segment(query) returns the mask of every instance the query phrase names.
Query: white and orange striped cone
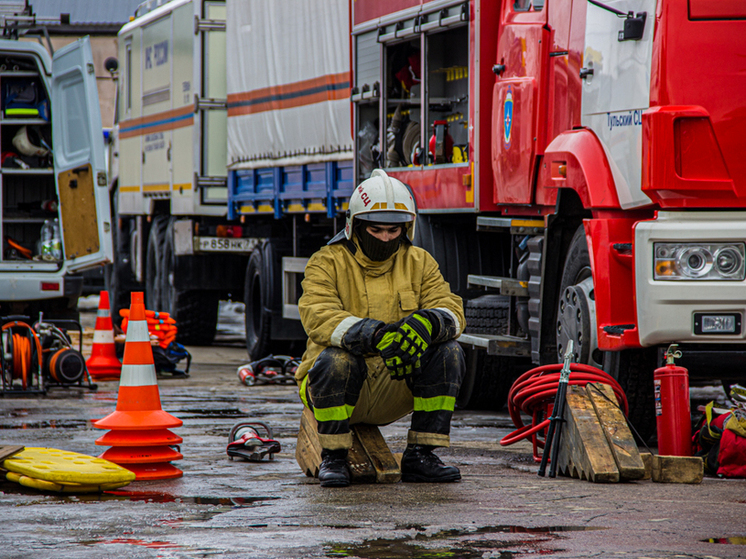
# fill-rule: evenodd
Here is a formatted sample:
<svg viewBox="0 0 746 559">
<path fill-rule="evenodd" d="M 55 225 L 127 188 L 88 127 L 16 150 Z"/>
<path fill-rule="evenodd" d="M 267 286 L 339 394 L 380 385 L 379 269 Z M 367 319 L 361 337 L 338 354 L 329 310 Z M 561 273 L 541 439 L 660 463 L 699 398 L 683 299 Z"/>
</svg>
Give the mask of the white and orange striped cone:
<svg viewBox="0 0 746 559">
<path fill-rule="evenodd" d="M 122 365 L 116 355 L 113 328 L 110 312 L 109 293 L 103 290 L 100 294 L 100 298 L 90 358 L 86 362 L 86 366 L 92 378 L 96 380 L 118 380 L 121 375 Z"/>
<path fill-rule="evenodd" d="M 116 411 L 93 423 L 96 428 L 122 432 L 120 437 L 105 435 L 97 440 L 95 444 L 115 446 L 99 456 L 133 471 L 139 480 L 167 479 L 183 476 L 182 472 L 170 464 L 171 460 L 181 459 L 183 455 L 169 447 L 178 437 L 168 431 L 169 428 L 181 426 L 182 421 L 162 410 L 145 312 L 142 292 L 133 292 L 132 299 Z"/>
</svg>

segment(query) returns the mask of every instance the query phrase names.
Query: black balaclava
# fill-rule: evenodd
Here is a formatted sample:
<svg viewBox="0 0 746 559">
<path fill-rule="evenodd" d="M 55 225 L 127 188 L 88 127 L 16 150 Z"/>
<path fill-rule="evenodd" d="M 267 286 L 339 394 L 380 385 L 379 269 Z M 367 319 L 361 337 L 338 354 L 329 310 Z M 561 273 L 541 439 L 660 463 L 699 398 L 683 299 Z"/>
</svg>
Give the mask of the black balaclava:
<svg viewBox="0 0 746 559">
<path fill-rule="evenodd" d="M 386 260 L 396 252 L 400 246 L 405 233 L 403 224 L 379 224 L 366 221 L 356 220 L 354 231 L 359 241 L 363 253 L 371 260 L 377 262 L 381 262 Z M 400 235 L 396 238 L 388 242 L 382 241 L 367 232 L 367 227 L 378 225 L 399 225 L 401 229 Z"/>
</svg>

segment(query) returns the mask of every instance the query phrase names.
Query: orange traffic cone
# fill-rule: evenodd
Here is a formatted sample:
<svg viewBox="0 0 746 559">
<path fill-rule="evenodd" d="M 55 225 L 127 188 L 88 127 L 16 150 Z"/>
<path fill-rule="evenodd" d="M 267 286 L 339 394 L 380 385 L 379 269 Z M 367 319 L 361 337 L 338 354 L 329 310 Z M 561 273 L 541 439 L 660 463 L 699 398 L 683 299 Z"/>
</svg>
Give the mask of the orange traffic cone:
<svg viewBox="0 0 746 559">
<path fill-rule="evenodd" d="M 116 447 L 105 451 L 100 457 L 121 465 L 137 475 L 137 480 L 169 479 L 183 476 L 182 472 L 168 462 L 184 457 L 169 446 L 181 442 L 181 438 L 170 432 L 169 428 L 181 426 L 182 421 L 162 410 L 160 400 L 152 351 L 150 343 L 142 292 L 133 292 L 116 411 L 93 424 L 98 429 L 110 429 L 115 433 L 108 433 L 97 440 L 96 444 Z"/>
<path fill-rule="evenodd" d="M 85 363 L 92 378 L 96 380 L 116 380 L 120 379 L 122 365 L 116 355 L 113 328 L 110 313 L 109 293 L 103 290 L 100 294 L 100 299 L 95 328 L 91 353 L 91 357 Z"/>
</svg>

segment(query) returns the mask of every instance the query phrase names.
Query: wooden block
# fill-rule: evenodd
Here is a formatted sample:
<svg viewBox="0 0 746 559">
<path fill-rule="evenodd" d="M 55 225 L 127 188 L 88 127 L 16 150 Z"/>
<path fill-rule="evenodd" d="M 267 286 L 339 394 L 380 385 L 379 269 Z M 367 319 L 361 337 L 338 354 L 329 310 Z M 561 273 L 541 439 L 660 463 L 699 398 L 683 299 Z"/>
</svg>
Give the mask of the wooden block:
<svg viewBox="0 0 746 559">
<path fill-rule="evenodd" d="M 317 423 L 312 412 L 305 406 L 302 414 L 300 427 L 297 439 L 296 452 L 296 459 L 300 467 L 308 477 L 317 477 L 319 468 L 321 461 L 321 447 L 317 432 Z"/>
<path fill-rule="evenodd" d="M 652 479 L 654 482 L 669 483 L 681 483 L 694 484 L 701 483 L 704 475 L 704 463 L 701 457 L 660 456 L 655 454 L 652 461 Z"/>
<path fill-rule="evenodd" d="M 0 445 L 0 466 L 4 459 L 8 458 L 24 450 L 25 447 L 21 445 Z"/>
<path fill-rule="evenodd" d="M 352 425 L 353 441 L 358 440 L 368 457 L 375 471 L 375 481 L 378 483 L 395 483 L 401 480 L 401 471 L 399 465 L 391 452 L 377 426 L 364 424 Z"/>
<path fill-rule="evenodd" d="M 376 426 L 358 424 L 351 427 L 353 444 L 348 453 L 347 462 L 350 470 L 352 483 L 394 483 L 400 480 L 401 474 L 399 467 Z M 312 413 L 308 408 L 304 408 L 296 446 L 296 459 L 299 465 L 306 475 L 310 477 L 318 477 L 318 473 L 321 462 L 321 453 L 322 449 L 317 432 L 317 423 Z"/>
<path fill-rule="evenodd" d="M 643 479 L 645 475 L 645 466 L 640 456 L 639 450 L 635 442 L 626 420 L 620 408 L 616 405 L 617 401 L 612 388 L 608 384 L 593 383 L 586 386 L 586 392 L 591 401 L 596 413 L 622 480 L 636 480 Z"/>
<path fill-rule="evenodd" d="M 620 474 L 593 406 L 583 387 L 569 386 L 567 391 L 564 417 L 565 421 L 561 434 L 557 463 L 558 473 L 594 482 L 619 482 Z"/>
<path fill-rule="evenodd" d="M 641 458 L 645 467 L 645 474 L 642 480 L 650 480 L 652 477 L 652 472 L 653 454 L 646 452 L 642 452 L 644 453 L 640 453 Z"/>
</svg>

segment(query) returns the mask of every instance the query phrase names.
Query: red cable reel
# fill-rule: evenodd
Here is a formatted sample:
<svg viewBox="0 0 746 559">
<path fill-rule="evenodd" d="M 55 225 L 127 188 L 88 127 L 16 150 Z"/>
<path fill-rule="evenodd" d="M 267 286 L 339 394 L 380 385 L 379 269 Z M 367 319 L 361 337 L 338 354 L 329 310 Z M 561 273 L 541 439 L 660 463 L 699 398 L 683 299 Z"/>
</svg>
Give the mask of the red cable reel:
<svg viewBox="0 0 746 559">
<path fill-rule="evenodd" d="M 499 441 L 502 446 L 506 446 L 531 436 L 533 448 L 533 457 L 536 462 L 542 461 L 538 449 L 544 447 L 545 440 L 538 436 L 541 432 L 545 437 L 559 382 L 560 374 L 563 364 L 559 363 L 534 368 L 520 376 L 511 387 L 508 397 L 508 409 L 512 420 L 517 429 Z M 607 373 L 593 366 L 571 362 L 569 385 L 584 386 L 590 383 L 600 383 L 610 385 L 626 417 L 628 411 L 628 405 L 625 393 L 617 381 Z M 521 413 L 532 416 L 532 425 L 524 425 Z"/>
</svg>

